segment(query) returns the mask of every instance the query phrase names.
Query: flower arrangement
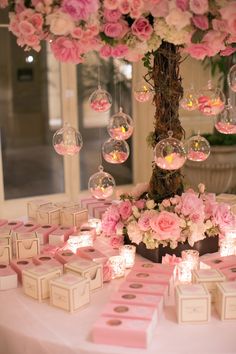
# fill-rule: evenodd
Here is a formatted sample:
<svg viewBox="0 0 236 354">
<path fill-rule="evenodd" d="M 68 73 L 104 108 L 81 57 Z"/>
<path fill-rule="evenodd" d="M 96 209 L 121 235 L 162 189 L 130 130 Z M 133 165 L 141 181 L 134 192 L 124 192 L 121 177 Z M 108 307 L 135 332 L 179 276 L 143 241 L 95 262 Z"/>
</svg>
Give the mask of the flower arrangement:
<svg viewBox="0 0 236 354">
<path fill-rule="evenodd" d="M 236 41 L 236 1 L 220 0 L 0 0 L 0 8 L 9 6 L 10 16 L 9 30 L 16 36 L 18 45 L 28 50 L 32 49 L 39 51 L 43 40 L 49 42 L 54 55 L 59 61 L 66 62 L 79 63 L 83 61 L 85 54 L 92 50 L 98 51 L 101 57 L 106 58 L 110 57 L 121 58 L 131 61 L 136 61 L 143 57 L 145 53 L 157 50 L 163 41 L 182 46 L 185 52 L 198 59 L 214 56 L 219 53 L 224 56 L 231 55 L 236 49 L 232 46 Z"/>
<path fill-rule="evenodd" d="M 113 204 L 108 209 L 103 215 L 102 224 L 103 233 L 108 236 L 112 236 L 118 234 L 126 233 L 131 241 L 136 244 L 143 242 L 147 249 L 154 249 L 159 247 L 159 245 L 167 246 L 169 244 L 172 249 L 176 248 L 179 242 L 183 242 L 188 241 L 189 245 L 193 246 L 195 242 L 202 240 L 207 237 L 223 236 L 226 229 L 235 224 L 236 219 L 230 210 L 229 205 L 217 202 L 214 193 L 205 193 L 205 186 L 199 183 L 199 192 L 197 193 L 190 189 L 184 192 L 181 196 L 177 195 L 168 199 L 164 199 L 161 203 L 157 204 L 151 199 L 147 199 L 147 194 L 142 192 L 146 189 L 147 185 L 139 185 L 131 195 L 122 195 L 121 200 L 117 205 Z"/>
</svg>

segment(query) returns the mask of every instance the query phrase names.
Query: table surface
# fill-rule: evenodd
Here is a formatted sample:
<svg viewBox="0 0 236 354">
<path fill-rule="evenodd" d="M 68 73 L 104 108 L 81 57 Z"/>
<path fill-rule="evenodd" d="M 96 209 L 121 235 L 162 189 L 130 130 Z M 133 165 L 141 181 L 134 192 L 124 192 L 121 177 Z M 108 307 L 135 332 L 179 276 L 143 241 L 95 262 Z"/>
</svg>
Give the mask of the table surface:
<svg viewBox="0 0 236 354">
<path fill-rule="evenodd" d="M 117 290 L 125 278 L 121 278 L 105 284 L 102 290 L 92 293 L 90 306 L 72 314 L 49 305 L 49 301 L 40 303 L 24 295 L 22 288 L 0 292 L 0 354 L 98 354 L 145 354 L 179 354 L 214 354 L 236 354 L 236 321 L 221 322 L 213 308 L 210 324 L 177 325 L 174 307 L 166 307 L 162 316 L 156 328 L 153 339 L 148 349 L 127 348 L 115 346 L 101 345 L 94 344 L 91 340 L 91 329 L 94 322 L 100 315 L 105 304 L 109 301 L 111 294 Z"/>
</svg>

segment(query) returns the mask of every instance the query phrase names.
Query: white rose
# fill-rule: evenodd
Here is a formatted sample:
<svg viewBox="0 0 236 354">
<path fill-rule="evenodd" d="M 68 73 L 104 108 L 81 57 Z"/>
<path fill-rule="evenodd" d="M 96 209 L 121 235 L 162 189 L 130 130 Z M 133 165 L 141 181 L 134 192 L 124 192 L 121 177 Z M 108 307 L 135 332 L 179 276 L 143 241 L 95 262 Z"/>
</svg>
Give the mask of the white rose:
<svg viewBox="0 0 236 354">
<path fill-rule="evenodd" d="M 155 200 L 148 200 L 146 203 L 147 210 L 148 209 L 154 209 L 155 205 L 156 205 L 154 201 Z"/>
<path fill-rule="evenodd" d="M 192 16 L 190 12 L 186 11 L 182 11 L 182 10 L 178 8 L 173 8 L 175 9 L 172 9 L 166 18 L 166 21 L 169 26 L 175 26 L 177 30 L 180 30 L 190 24 L 190 20 Z"/>
<path fill-rule="evenodd" d="M 179 224 L 181 228 L 185 228 L 186 226 L 186 221 L 184 219 L 180 219 L 180 223 Z"/>
<path fill-rule="evenodd" d="M 209 229 L 213 227 L 213 225 L 211 221 L 212 220 L 207 220 L 205 224 L 207 230 L 208 229 Z"/>
<path fill-rule="evenodd" d="M 46 24 L 50 26 L 50 30 L 53 34 L 58 35 L 68 35 L 75 27 L 75 25 L 71 17 L 67 14 L 60 11 L 58 11 L 46 16 Z"/>
<path fill-rule="evenodd" d="M 134 217 L 138 219 L 140 217 L 140 213 L 137 207 L 135 206 L 133 206 L 132 209 Z"/>
</svg>

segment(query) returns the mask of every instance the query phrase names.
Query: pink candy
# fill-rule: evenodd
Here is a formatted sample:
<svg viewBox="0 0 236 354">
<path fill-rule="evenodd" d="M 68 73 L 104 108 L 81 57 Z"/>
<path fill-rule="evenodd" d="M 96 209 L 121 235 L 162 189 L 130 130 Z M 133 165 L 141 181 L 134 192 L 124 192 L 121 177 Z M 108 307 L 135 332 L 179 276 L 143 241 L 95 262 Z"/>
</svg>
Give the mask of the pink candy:
<svg viewBox="0 0 236 354">
<path fill-rule="evenodd" d="M 129 126 L 130 127 L 126 130 L 125 131 L 124 127 L 112 128 L 114 129 L 109 129 L 109 133 L 112 138 L 114 139 L 121 140 L 125 140 L 129 138 L 132 135 L 133 131 L 133 127 Z"/>
<path fill-rule="evenodd" d="M 54 147 L 56 152 L 60 155 L 70 155 L 72 156 L 78 153 L 79 152 L 81 147 L 76 145 L 66 145 L 62 143 L 60 144 L 55 144 Z"/>
<path fill-rule="evenodd" d="M 135 91 L 134 94 L 135 99 L 139 102 L 144 103 L 149 101 L 152 97 L 152 93 L 149 91 Z"/>
<path fill-rule="evenodd" d="M 112 104 L 105 99 L 95 99 L 97 100 L 93 100 L 90 104 L 90 106 L 94 111 L 99 112 L 105 112 L 109 110 L 111 106 L 111 105 Z"/>
<path fill-rule="evenodd" d="M 208 155 L 203 152 L 199 151 L 195 151 L 191 150 L 191 152 L 190 150 L 187 156 L 188 159 L 192 161 L 203 161 L 207 159 Z"/>
<path fill-rule="evenodd" d="M 129 155 L 127 153 L 120 151 L 122 152 L 116 151 L 112 151 L 111 153 L 107 154 L 104 153 L 103 156 L 106 161 L 113 164 L 117 164 L 124 163 L 127 159 Z"/>
<path fill-rule="evenodd" d="M 215 124 L 215 128 L 220 132 L 224 134 L 236 134 L 236 125 L 224 122 L 218 122 Z"/>
</svg>

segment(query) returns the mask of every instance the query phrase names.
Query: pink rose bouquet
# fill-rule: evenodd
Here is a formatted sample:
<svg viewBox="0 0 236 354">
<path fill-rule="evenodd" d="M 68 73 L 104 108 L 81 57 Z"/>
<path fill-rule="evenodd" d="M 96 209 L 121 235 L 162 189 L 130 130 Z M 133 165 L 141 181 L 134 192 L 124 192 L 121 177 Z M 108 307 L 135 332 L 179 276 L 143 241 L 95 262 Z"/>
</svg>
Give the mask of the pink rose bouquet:
<svg viewBox="0 0 236 354">
<path fill-rule="evenodd" d="M 183 242 L 188 241 L 189 245 L 193 246 L 195 242 L 199 241 L 207 237 L 213 237 L 219 235 L 223 235 L 227 229 L 235 223 L 235 217 L 227 204 L 217 202 L 214 194 L 205 192 L 205 186 L 200 183 L 198 192 L 189 189 L 180 196 L 177 195 L 171 198 L 163 200 L 161 203 L 157 204 L 152 200 L 148 199 L 137 199 L 132 195 L 123 195 L 119 204 L 113 205 L 104 213 L 102 223 L 104 235 L 111 237 L 111 241 L 115 246 L 118 241 L 120 236 L 114 237 L 116 231 L 119 235 L 123 227 L 123 233 L 127 235 L 132 242 L 138 244 L 143 241 L 148 249 L 155 249 L 160 245 L 166 246 L 169 244 L 171 248 L 176 248 L 179 242 Z"/>
<path fill-rule="evenodd" d="M 234 0 L 223 1 L 201 0 L 72 0 L 34 0 L 30 1 L 6 0 L 0 0 L 0 9 L 9 6 L 10 14 L 9 30 L 17 37 L 17 43 L 27 50 L 32 49 L 39 51 L 43 40 L 48 41 L 55 56 L 59 61 L 64 62 L 80 63 L 88 52 L 95 50 L 104 58 L 112 57 L 125 59 L 131 61 L 136 61 L 142 58 L 146 53 L 158 50 L 161 43 L 165 41 L 181 47 L 194 58 L 201 60 L 219 54 L 225 56 L 230 55 L 235 50 L 236 34 L 236 4 Z"/>
</svg>

